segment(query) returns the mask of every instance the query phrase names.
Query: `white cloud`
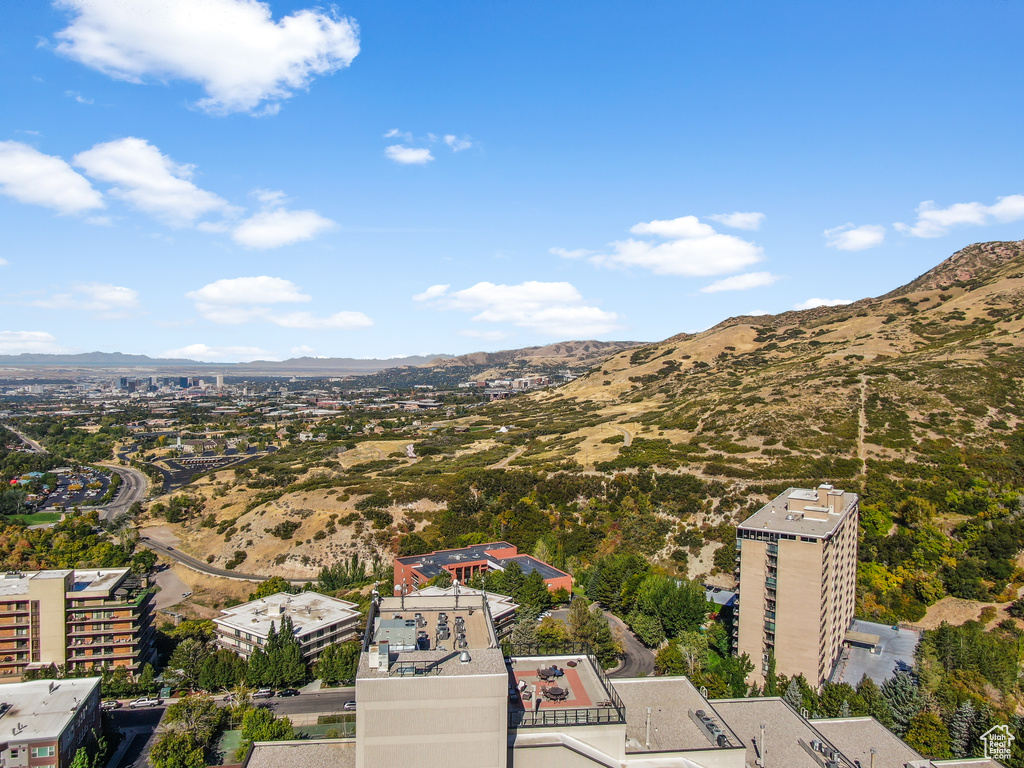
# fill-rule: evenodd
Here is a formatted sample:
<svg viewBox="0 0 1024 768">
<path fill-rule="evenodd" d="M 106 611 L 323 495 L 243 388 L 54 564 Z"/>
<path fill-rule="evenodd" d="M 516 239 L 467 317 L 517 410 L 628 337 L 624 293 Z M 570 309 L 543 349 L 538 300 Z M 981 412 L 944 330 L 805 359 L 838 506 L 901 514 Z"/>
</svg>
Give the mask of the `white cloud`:
<svg viewBox="0 0 1024 768">
<path fill-rule="evenodd" d="M 820 307 L 829 307 L 845 305 L 852 303 L 852 300 L 838 299 L 812 298 L 794 305 L 793 309 L 798 311 Z"/>
<path fill-rule="evenodd" d="M 571 250 L 559 247 L 554 247 L 549 249 L 549 253 L 556 255 L 562 258 L 571 259 L 580 259 L 594 254 L 594 251 L 583 249 L 573 249 Z"/>
<path fill-rule="evenodd" d="M 759 287 L 769 286 L 775 283 L 780 277 L 766 271 L 742 274 L 719 280 L 700 289 L 701 293 L 713 293 L 725 291 L 744 290 Z"/>
<path fill-rule="evenodd" d="M 886 231 L 885 227 L 880 225 L 867 225 L 855 226 L 852 222 L 840 226 L 824 230 L 828 246 L 841 250 L 850 251 L 858 251 L 878 246 L 883 243 Z"/>
<path fill-rule="evenodd" d="M 414 148 L 399 144 L 400 145 L 392 145 L 385 148 L 385 155 L 390 159 L 399 164 L 425 164 L 434 160 L 433 156 L 429 149 L 425 148 Z"/>
<path fill-rule="evenodd" d="M 408 143 L 415 141 L 411 132 L 404 131 L 394 128 L 383 134 L 383 138 L 399 138 Z"/>
<path fill-rule="evenodd" d="M 415 295 L 412 297 L 414 301 L 425 301 L 437 298 L 444 295 L 451 286 L 447 284 L 440 284 L 438 285 L 431 286 L 423 292 Z"/>
<path fill-rule="evenodd" d="M 301 329 L 353 329 L 372 325 L 372 320 L 362 312 L 342 311 L 323 318 L 307 311 L 273 312 L 268 305 L 311 302 L 311 297 L 303 293 L 297 285 L 287 279 L 265 276 L 218 280 L 184 295 L 195 302 L 196 310 L 206 319 L 219 324 L 239 324 L 260 320 L 264 320 L 286 328 Z"/>
<path fill-rule="evenodd" d="M 530 281 L 515 285 L 498 285 L 484 281 L 463 290 L 450 293 L 436 290 L 442 286 L 434 286 L 418 296 L 431 295 L 432 306 L 437 309 L 473 312 L 472 322 L 506 323 L 550 336 L 558 337 L 602 335 L 620 328 L 618 315 L 587 304 L 576 288 L 567 282 L 546 282 Z"/>
<path fill-rule="evenodd" d="M 245 277 L 218 280 L 186 294 L 187 298 L 206 304 L 228 306 L 263 304 L 309 302 L 312 298 L 302 293 L 300 288 L 291 281 L 281 278 L 265 276 Z"/>
<path fill-rule="evenodd" d="M 93 99 L 82 96 L 80 93 L 70 90 L 65 91 L 65 96 L 72 98 L 76 101 L 81 104 L 90 105 L 94 103 Z"/>
<path fill-rule="evenodd" d="M 444 142 L 451 148 L 453 152 L 459 152 L 471 148 L 473 145 L 472 141 L 467 137 L 460 138 L 452 134 L 448 134 L 444 136 Z"/>
<path fill-rule="evenodd" d="M 735 236 L 717 233 L 710 225 L 700 222 L 696 216 L 685 216 L 670 220 L 658 220 L 640 223 L 632 227 L 630 231 L 633 235 L 650 236 L 657 239 L 638 240 L 633 238 L 612 243 L 613 253 L 589 256 L 591 263 L 612 267 L 637 267 L 648 269 L 657 274 L 696 277 L 715 275 L 738 271 L 762 260 L 763 254 L 761 247 Z"/>
<path fill-rule="evenodd" d="M 6 266 L 10 263 L 5 259 L 1 257 L 0 258 L 0 267 Z"/>
<path fill-rule="evenodd" d="M 183 358 L 209 362 L 223 362 L 250 361 L 256 359 L 273 359 L 268 352 L 258 347 L 248 346 L 211 346 L 201 343 L 197 343 L 178 348 L 165 351 L 158 357 L 169 358 Z"/>
<path fill-rule="evenodd" d="M 766 214 L 759 212 L 734 212 L 727 214 L 715 214 L 708 217 L 709 218 L 731 228 L 747 230 L 758 230 Z"/>
<path fill-rule="evenodd" d="M 70 292 L 54 294 L 50 297 L 29 302 L 32 306 L 58 310 L 77 310 L 93 312 L 103 319 L 123 319 L 139 307 L 138 292 L 130 288 L 104 283 L 74 283 Z"/>
<path fill-rule="evenodd" d="M 978 202 L 958 203 L 945 208 L 937 208 L 934 201 L 924 201 L 917 207 L 917 221 L 912 225 L 897 223 L 893 225 L 897 230 L 916 237 L 931 238 L 943 236 L 954 226 L 963 225 L 986 225 L 994 222 L 1005 223 L 1024 219 L 1024 195 L 1017 194 L 998 198 L 996 203 L 988 206 Z"/>
<path fill-rule="evenodd" d="M 374 323 L 368 316 L 361 312 L 353 311 L 342 311 L 326 317 L 319 317 L 310 312 L 303 311 L 281 314 L 265 314 L 266 319 L 282 327 L 297 329 L 339 329 L 348 330 L 370 326 Z"/>
<path fill-rule="evenodd" d="M 313 347 L 306 345 L 300 345 L 291 347 L 290 354 L 297 357 L 309 357 L 315 355 L 315 350 Z"/>
<path fill-rule="evenodd" d="M 51 208 L 61 214 L 74 214 L 105 207 L 101 193 L 92 187 L 89 181 L 72 169 L 70 165 L 59 157 L 47 155 L 26 144 L 12 141 L 1 141 L 0 146 L 0 192 L 21 202 Z"/>
<path fill-rule="evenodd" d="M 254 249 L 269 249 L 313 239 L 318 235 L 335 227 L 335 222 L 312 210 L 290 210 L 279 208 L 260 211 L 237 225 L 232 232 L 231 237 L 237 243 Z"/>
<path fill-rule="evenodd" d="M 770 314 L 770 313 L 764 310 L 754 309 L 756 310 L 751 310 L 744 314 L 748 316 L 762 316 Z"/>
<path fill-rule="evenodd" d="M 358 29 L 354 21 L 312 9 L 301 9 L 275 21 L 268 3 L 249 0 L 56 0 L 56 4 L 73 13 L 71 24 L 56 34 L 60 53 L 108 75 L 131 82 L 184 80 L 200 83 L 207 96 L 198 102 L 199 107 L 214 114 L 256 110 L 262 105 L 262 113 L 274 113 L 295 91 L 307 88 L 315 75 L 327 75 L 349 65 L 359 52 Z"/>
<path fill-rule="evenodd" d="M 236 210 L 220 197 L 196 186 L 191 180 L 193 166 L 177 164 L 144 139 L 129 137 L 96 145 L 74 157 L 73 163 L 93 178 L 113 184 L 110 193 L 145 212 L 156 216 L 174 226 L 191 225 L 201 216 L 211 213 L 234 214 Z"/>
<path fill-rule="evenodd" d="M 48 332 L 36 331 L 0 331 L 0 354 L 11 355 L 26 353 L 37 354 L 66 352 L 66 348 L 57 345 L 55 337 Z"/>
</svg>

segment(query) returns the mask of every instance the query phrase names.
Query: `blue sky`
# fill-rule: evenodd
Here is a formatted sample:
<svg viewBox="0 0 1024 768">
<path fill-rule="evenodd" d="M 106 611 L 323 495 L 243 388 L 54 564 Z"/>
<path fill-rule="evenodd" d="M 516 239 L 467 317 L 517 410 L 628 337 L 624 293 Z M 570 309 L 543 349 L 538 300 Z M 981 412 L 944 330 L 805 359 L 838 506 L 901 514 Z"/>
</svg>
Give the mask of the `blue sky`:
<svg viewBox="0 0 1024 768">
<path fill-rule="evenodd" d="M 65 0 L 9 4 L 0 40 L 0 353 L 104 350 L 229 361 L 301 355 L 374 357 L 511 348 L 575 338 L 655 340 L 708 327 L 731 315 L 784 310 L 881 294 L 913 278 L 971 242 L 1024 238 L 1024 150 L 1019 47 L 1024 5 L 1011 2 L 704 3 L 658 2 L 521 3 L 360 1 L 325 7 L 300 2 L 232 0 Z"/>
</svg>

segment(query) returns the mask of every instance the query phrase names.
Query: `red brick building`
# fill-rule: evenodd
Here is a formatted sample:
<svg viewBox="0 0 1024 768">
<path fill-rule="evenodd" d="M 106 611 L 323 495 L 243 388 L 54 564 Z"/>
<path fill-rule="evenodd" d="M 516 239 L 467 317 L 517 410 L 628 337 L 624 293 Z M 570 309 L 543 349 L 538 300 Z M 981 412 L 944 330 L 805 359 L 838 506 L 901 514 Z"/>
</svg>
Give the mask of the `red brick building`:
<svg viewBox="0 0 1024 768">
<path fill-rule="evenodd" d="M 530 555 L 519 554 L 516 547 L 506 542 L 493 542 L 457 549 L 437 551 L 427 554 L 394 558 L 394 583 L 396 587 L 404 584 L 415 589 L 446 570 L 455 579 L 463 583 L 476 576 L 492 571 L 501 571 L 515 561 L 525 575 L 538 570 L 551 591 L 563 588 L 570 592 L 572 588 L 572 576 Z"/>
</svg>

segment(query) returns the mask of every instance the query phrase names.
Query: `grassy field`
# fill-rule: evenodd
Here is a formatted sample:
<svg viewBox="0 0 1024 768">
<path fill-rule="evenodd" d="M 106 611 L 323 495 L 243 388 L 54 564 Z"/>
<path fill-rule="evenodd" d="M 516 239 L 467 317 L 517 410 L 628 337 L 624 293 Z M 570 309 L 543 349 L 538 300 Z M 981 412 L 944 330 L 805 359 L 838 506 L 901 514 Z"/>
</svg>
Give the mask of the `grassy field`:
<svg viewBox="0 0 1024 768">
<path fill-rule="evenodd" d="M 21 515 L 13 515 L 7 516 L 8 521 L 21 523 L 27 525 L 34 525 L 58 522 L 61 517 L 61 512 L 42 512 L 33 514 Z"/>
</svg>

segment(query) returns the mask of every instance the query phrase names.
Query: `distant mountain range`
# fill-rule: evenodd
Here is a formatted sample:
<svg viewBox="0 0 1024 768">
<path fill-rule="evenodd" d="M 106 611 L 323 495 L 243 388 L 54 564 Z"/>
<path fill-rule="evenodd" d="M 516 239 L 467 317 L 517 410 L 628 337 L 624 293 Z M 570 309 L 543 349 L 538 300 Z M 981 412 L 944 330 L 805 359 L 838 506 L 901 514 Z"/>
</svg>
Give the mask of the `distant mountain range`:
<svg viewBox="0 0 1024 768">
<path fill-rule="evenodd" d="M 240 363 L 206 362 L 188 359 L 154 358 L 144 355 L 98 352 L 75 354 L 38 354 L 0 355 L 0 366 L 58 369 L 158 369 L 163 370 L 200 369 L 206 371 L 214 370 L 231 375 L 263 373 L 280 375 L 289 374 L 350 375 L 371 374 L 390 367 L 423 365 L 450 355 L 413 356 L 387 359 L 320 358 L 302 357 L 279 361 L 255 361 Z"/>
<path fill-rule="evenodd" d="M 0 367 L 76 371 L 131 370 L 135 372 L 147 371 L 223 373 L 229 375 L 296 375 L 311 376 L 368 375 L 391 369 L 405 369 L 409 371 L 426 368 L 422 375 L 435 372 L 458 376 L 492 374 L 496 376 L 537 370 L 568 367 L 574 369 L 585 368 L 598 363 L 613 354 L 642 345 L 642 341 L 608 342 L 586 340 L 560 342 L 544 346 L 494 352 L 478 352 L 460 356 L 442 354 L 383 359 L 325 358 L 302 357 L 279 361 L 260 360 L 238 363 L 206 362 L 187 359 L 155 358 L 145 355 L 99 352 L 72 354 L 38 354 L 0 355 Z"/>
</svg>

